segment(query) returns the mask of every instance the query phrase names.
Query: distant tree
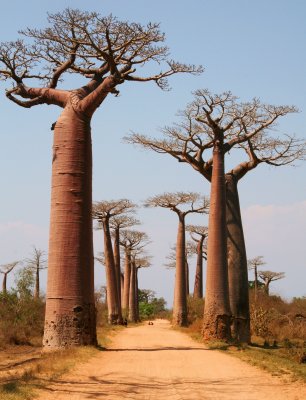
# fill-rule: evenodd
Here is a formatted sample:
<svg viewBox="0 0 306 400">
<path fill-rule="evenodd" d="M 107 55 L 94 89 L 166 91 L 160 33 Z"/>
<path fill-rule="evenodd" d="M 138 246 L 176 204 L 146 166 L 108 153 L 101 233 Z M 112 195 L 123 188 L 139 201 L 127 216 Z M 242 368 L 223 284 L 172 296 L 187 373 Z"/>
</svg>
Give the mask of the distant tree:
<svg viewBox="0 0 306 400">
<path fill-rule="evenodd" d="M 258 267 L 259 267 L 266 264 L 263 258 L 263 256 L 258 256 L 256 257 L 248 260 L 248 266 L 249 270 L 254 270 L 254 283 L 255 297 L 255 301 L 257 300 L 258 288 Z"/>
<path fill-rule="evenodd" d="M 149 242 L 148 236 L 145 232 L 141 232 L 132 230 L 122 230 L 120 233 L 120 245 L 124 248 L 125 256 L 124 281 L 123 298 L 122 305 L 123 313 L 126 317 L 130 316 L 130 310 L 133 315 L 132 318 L 134 318 L 135 309 L 136 305 L 135 301 L 135 265 L 133 255 L 135 252 L 139 251 L 146 246 Z M 133 281 L 131 285 L 131 283 L 131 277 Z M 130 296 L 132 291 L 132 297 Z"/>
<path fill-rule="evenodd" d="M 140 288 L 138 292 L 139 294 L 139 301 L 140 315 L 141 319 L 146 319 L 153 318 L 166 309 L 166 301 L 162 298 L 157 298 L 155 292 L 151 290 L 141 289 Z"/>
<path fill-rule="evenodd" d="M 120 309 L 122 308 L 121 289 L 121 267 L 120 244 L 120 230 L 132 227 L 132 226 L 140 224 L 138 220 L 127 214 L 118 215 L 111 218 L 110 223 L 110 228 L 112 229 L 113 243 L 114 265 L 115 263 L 116 278 L 118 297 L 118 305 Z M 135 211 L 136 205 L 131 202 L 127 206 L 124 212 L 126 213 L 130 213 Z"/>
<path fill-rule="evenodd" d="M 267 295 L 269 295 L 269 290 L 271 282 L 282 279 L 285 277 L 285 273 L 283 272 L 262 271 L 261 271 L 259 271 L 258 275 L 261 280 L 263 281 L 264 285 L 264 290 Z"/>
<path fill-rule="evenodd" d="M 47 260 L 45 257 L 46 253 L 43 250 L 39 249 L 35 246 L 33 246 L 33 250 L 32 254 L 29 258 L 25 259 L 26 266 L 33 271 L 34 271 L 35 275 L 35 283 L 34 298 L 37 298 L 36 299 L 40 297 L 40 271 L 46 269 L 47 267 Z"/>
<path fill-rule="evenodd" d="M 136 307 L 135 305 L 136 310 L 136 314 L 135 318 L 137 323 L 140 319 L 139 306 L 139 289 L 138 276 L 139 270 L 143 268 L 147 268 L 151 266 L 150 257 L 146 255 L 142 252 L 141 252 L 136 255 L 135 262 L 135 289 Z"/>
<path fill-rule="evenodd" d="M 162 89 L 167 89 L 167 78 L 178 73 L 200 74 L 204 68 L 183 64 L 169 59 L 169 48 L 164 45 L 165 35 L 160 32 L 159 24 L 151 23 L 144 25 L 119 20 L 111 15 L 104 17 L 95 12 L 86 12 L 75 9 L 67 8 L 62 12 L 48 15 L 49 26 L 44 29 L 26 29 L 19 32 L 28 41 L 20 40 L 2 43 L 0 47 L 0 79 L 12 83 L 6 93 L 7 98 L 22 107 L 27 108 L 43 104 L 58 106 L 63 109 L 58 121 L 52 126 L 54 133 L 50 234 L 49 253 L 48 286 L 44 345 L 53 348 L 96 343 L 93 266 L 92 219 L 91 213 L 92 199 L 92 161 L 90 123 L 93 115 L 110 93 L 118 95 L 118 86 L 128 82 L 154 82 Z M 86 83 L 74 91 L 58 87 L 65 77 L 72 74 L 77 76 Z M 155 74 L 154 67 L 160 71 Z"/>
<path fill-rule="evenodd" d="M 207 250 L 208 249 L 204 250 L 204 244 L 207 239 L 208 228 L 204 226 L 192 225 L 186 225 L 186 229 L 190 234 L 192 238 L 196 243 L 196 247 L 197 261 L 194 286 L 193 297 L 196 298 L 203 298 L 203 258 L 207 259 Z"/>
<path fill-rule="evenodd" d="M 110 225 L 110 221 L 113 217 L 118 216 L 126 212 L 126 210 L 136 207 L 136 206 L 127 199 L 121 199 L 119 200 L 101 201 L 93 204 L 92 212 L 93 218 L 98 221 L 97 229 L 103 229 L 104 237 L 104 252 L 106 272 L 106 277 L 108 294 L 107 298 L 108 306 L 109 323 L 112 324 L 122 323 L 122 318 L 121 307 L 119 301 L 119 281 L 117 284 L 117 279 L 119 279 L 119 274 L 117 274 L 111 238 Z"/>
<path fill-rule="evenodd" d="M 166 193 L 149 198 L 145 203 L 145 207 L 160 207 L 169 209 L 177 214 L 179 221 L 176 246 L 176 269 L 174 295 L 173 316 L 173 324 L 180 326 L 187 326 L 187 284 L 186 280 L 185 233 L 185 219 L 188 214 L 193 213 L 207 213 L 209 205 L 208 199 L 199 195 L 198 193 L 188 192 L 177 192 L 175 193 Z"/>
<path fill-rule="evenodd" d="M 7 277 L 10 272 L 21 262 L 19 261 L 15 261 L 7 264 L 0 265 L 0 274 L 1 272 L 4 276 L 3 277 L 2 287 L 2 291 L 5 295 L 7 292 Z"/>
</svg>

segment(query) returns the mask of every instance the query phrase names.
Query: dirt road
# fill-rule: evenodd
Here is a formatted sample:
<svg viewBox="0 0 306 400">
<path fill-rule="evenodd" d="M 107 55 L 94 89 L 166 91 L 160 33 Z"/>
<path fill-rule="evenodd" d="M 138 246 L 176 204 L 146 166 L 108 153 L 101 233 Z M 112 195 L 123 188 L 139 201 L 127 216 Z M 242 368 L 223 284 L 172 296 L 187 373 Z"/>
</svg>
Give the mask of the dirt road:
<svg viewBox="0 0 306 400">
<path fill-rule="evenodd" d="M 118 400 L 122 399 L 157 400 L 220 400 L 306 400 L 306 388 L 293 383 L 287 383 L 239 360 L 217 351 L 212 351 L 195 342 L 186 335 L 171 329 L 168 322 L 160 320 L 155 322 L 153 326 L 144 325 L 125 329 L 115 337 L 110 348 L 79 367 L 71 373 L 52 383 L 41 393 L 40 400 L 74 400 L 97 399 Z"/>
</svg>

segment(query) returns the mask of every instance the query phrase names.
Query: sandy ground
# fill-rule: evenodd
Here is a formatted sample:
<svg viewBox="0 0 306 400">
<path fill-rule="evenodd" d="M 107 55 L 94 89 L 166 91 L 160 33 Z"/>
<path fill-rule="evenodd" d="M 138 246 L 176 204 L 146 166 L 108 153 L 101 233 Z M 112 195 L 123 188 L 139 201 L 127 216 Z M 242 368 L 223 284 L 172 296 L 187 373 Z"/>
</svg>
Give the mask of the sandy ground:
<svg viewBox="0 0 306 400">
<path fill-rule="evenodd" d="M 116 336 L 108 349 L 60 379 L 51 383 L 47 388 L 40 392 L 39 400 L 123 399 L 160 400 L 179 400 L 183 399 L 194 400 L 208 399 L 245 400 L 306 400 L 306 387 L 296 383 L 287 383 L 237 359 L 217 351 L 209 350 L 194 341 L 186 335 L 171 329 L 168 321 L 160 320 L 154 322 L 153 326 L 143 325 L 136 327 L 130 327 L 122 331 Z"/>
</svg>

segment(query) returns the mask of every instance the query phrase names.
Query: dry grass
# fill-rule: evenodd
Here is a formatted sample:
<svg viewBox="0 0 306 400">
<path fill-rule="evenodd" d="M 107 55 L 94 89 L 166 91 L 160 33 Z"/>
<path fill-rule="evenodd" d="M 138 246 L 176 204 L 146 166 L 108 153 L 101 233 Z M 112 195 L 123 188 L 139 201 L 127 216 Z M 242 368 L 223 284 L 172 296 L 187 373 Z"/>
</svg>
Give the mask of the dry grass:
<svg viewBox="0 0 306 400">
<path fill-rule="evenodd" d="M 35 397 L 35 392 L 37 387 L 45 387 L 53 380 L 58 378 L 72 369 L 81 363 L 86 362 L 93 357 L 99 354 L 100 351 L 109 346 L 114 335 L 124 327 L 119 326 L 108 326 L 104 327 L 99 327 L 97 331 L 99 347 L 90 346 L 78 347 L 53 352 L 43 353 L 39 359 L 29 363 L 27 367 L 13 379 L 0 385 L 0 400 L 29 400 Z"/>
</svg>

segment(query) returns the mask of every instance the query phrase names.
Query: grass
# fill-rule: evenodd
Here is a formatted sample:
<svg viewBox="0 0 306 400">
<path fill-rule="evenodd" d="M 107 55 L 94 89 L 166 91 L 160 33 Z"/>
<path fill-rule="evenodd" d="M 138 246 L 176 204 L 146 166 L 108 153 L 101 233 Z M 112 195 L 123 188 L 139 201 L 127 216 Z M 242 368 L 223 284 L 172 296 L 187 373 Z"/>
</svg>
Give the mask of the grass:
<svg viewBox="0 0 306 400">
<path fill-rule="evenodd" d="M 275 376 L 280 376 L 289 378 L 291 380 L 301 380 L 306 383 L 306 363 L 299 363 L 301 356 L 306 353 L 306 342 L 296 340 L 286 341 L 275 346 L 264 346 L 264 340 L 254 336 L 252 345 L 243 345 L 239 346 L 221 341 L 216 341 L 204 342 L 201 332 L 202 320 L 196 320 L 188 328 L 174 328 L 186 333 L 198 342 L 206 345 L 211 350 L 225 351 L 229 355 L 236 357 L 250 364 L 260 368 L 270 373 Z"/>
<path fill-rule="evenodd" d="M 97 329 L 98 345 L 97 347 L 90 346 L 78 347 L 52 352 L 42 353 L 41 358 L 37 361 L 35 361 L 26 368 L 22 375 L 13 380 L 0 385 L 0 400 L 30 400 L 35 397 L 37 387 L 42 388 L 47 386 L 49 382 L 60 377 L 71 370 L 79 364 L 87 361 L 109 346 L 114 335 L 124 327 L 119 326 L 108 326 Z"/>
</svg>

